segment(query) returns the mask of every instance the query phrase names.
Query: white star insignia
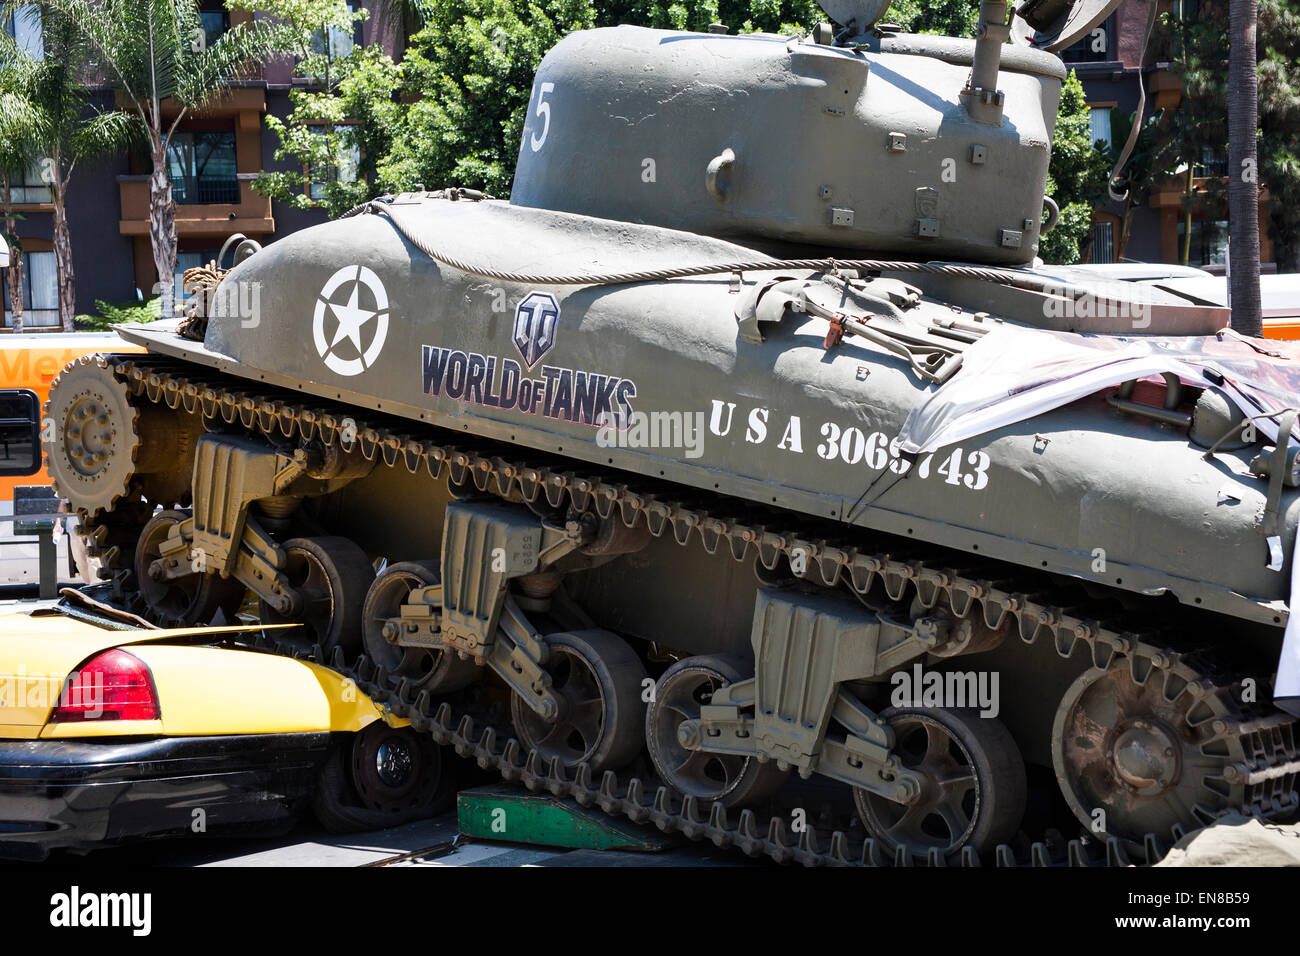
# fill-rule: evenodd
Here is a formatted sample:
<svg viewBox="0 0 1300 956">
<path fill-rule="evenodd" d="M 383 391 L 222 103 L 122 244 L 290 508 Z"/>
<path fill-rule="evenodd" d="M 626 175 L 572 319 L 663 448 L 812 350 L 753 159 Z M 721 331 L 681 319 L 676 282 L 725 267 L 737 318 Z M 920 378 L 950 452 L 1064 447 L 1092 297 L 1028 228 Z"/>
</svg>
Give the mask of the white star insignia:
<svg viewBox="0 0 1300 956">
<path fill-rule="evenodd" d="M 360 282 L 353 281 L 350 298 L 346 305 L 331 302 L 327 303 L 338 321 L 337 330 L 330 344 L 331 351 L 343 338 L 351 339 L 358 352 L 363 352 L 361 331 L 364 324 L 375 317 L 376 311 L 358 308 Z"/>
</svg>

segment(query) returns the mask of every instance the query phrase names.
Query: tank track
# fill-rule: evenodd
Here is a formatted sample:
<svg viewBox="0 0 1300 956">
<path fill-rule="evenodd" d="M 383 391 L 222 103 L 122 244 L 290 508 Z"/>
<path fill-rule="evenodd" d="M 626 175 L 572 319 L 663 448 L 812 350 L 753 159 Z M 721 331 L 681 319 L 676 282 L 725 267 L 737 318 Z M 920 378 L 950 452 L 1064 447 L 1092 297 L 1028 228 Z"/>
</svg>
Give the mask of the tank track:
<svg viewBox="0 0 1300 956">
<path fill-rule="evenodd" d="M 734 500 L 710 498 L 710 509 L 687 500 L 692 490 L 645 480 L 635 485 L 574 471 L 567 459 L 521 460 L 526 450 L 484 441 L 450 444 L 448 431 L 379 415 L 360 420 L 357 409 L 326 402 L 305 404 L 298 395 L 160 356 L 97 356 L 95 361 L 149 401 L 259 432 L 269 438 L 341 443 L 346 428 L 365 458 L 439 479 L 444 472 L 455 487 L 560 507 L 593 508 L 604 519 L 616 514 L 629 528 L 642 519 L 656 538 L 668 533 L 683 547 L 695 536 L 711 555 L 724 543 L 738 562 L 752 550 L 768 571 L 798 550 L 808 559 L 809 579 L 831 588 L 845 582 L 861 596 L 879 582 L 890 599 L 902 602 L 910 587 L 926 610 L 945 597 L 955 617 L 980 614 L 991 629 L 1009 621 L 1024 644 L 1047 640 L 1067 659 L 1082 641 L 1094 666 L 1104 669 L 1125 659 L 1137 683 L 1160 676 L 1167 699 L 1191 693 L 1196 725 L 1208 722 L 1217 753 L 1227 754 L 1222 780 L 1229 809 L 1272 818 L 1297 809 L 1296 720 L 1278 711 L 1240 702 L 1239 683 L 1201 671 L 1201 652 L 1177 649 L 1168 634 L 1122 630 L 1086 613 L 1073 590 L 1017 591 L 1001 565 L 951 567 L 951 553 L 898 557 L 837 544 L 832 538 L 774 530 L 787 516 L 736 502 L 736 514 L 718 514 L 717 504 Z M 792 840 L 782 815 L 761 821 L 751 810 L 740 811 L 734 823 L 722 805 L 709 807 L 633 778 L 624 785 L 608 770 L 597 785 L 584 765 L 573 778 L 489 725 L 477 732 L 473 713 L 454 714 L 449 702 L 438 703 L 404 679 L 396 683 L 363 657 L 350 663 L 337 653 L 328 665 L 352 678 L 364 692 L 443 744 L 526 789 L 573 797 L 578 803 L 757 856 L 806 865 L 910 865 L 906 851 L 891 855 L 870 838 L 851 850 L 845 831 L 832 832 L 824 849 L 812 825 Z M 1147 833 L 1139 844 L 1116 837 L 1068 841 L 1051 835 L 1029 846 L 1029 865 L 1124 865 L 1158 860 L 1185 831 L 1176 826 L 1170 834 Z M 85 516 L 89 545 L 112 575 L 129 567 L 108 513 Z M 994 854 L 997 866 L 1023 866 L 1025 856 L 1002 844 Z M 263 637 L 258 646 L 290 656 L 322 656 Z M 981 865 L 977 854 L 967 846 L 959 857 L 961 865 Z M 1197 815 L 1205 825 L 1224 812 L 1200 806 Z M 932 850 L 928 864 L 944 865 L 943 856 Z"/>
</svg>

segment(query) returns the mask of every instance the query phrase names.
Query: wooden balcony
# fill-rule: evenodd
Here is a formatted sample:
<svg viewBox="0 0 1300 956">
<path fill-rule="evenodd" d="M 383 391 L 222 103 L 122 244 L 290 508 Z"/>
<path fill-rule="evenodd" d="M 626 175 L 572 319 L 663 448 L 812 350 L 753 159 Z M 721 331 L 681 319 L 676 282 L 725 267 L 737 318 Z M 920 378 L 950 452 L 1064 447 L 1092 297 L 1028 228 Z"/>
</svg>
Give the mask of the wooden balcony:
<svg viewBox="0 0 1300 956">
<path fill-rule="evenodd" d="M 252 236 L 263 235 L 274 231 L 271 201 L 253 190 L 251 181 L 255 174 L 240 173 L 238 183 L 239 203 L 177 203 L 176 208 L 176 229 L 178 237 L 224 237 L 236 231 Z M 120 233 L 129 236 L 149 236 L 149 175 L 123 175 L 118 177 L 121 206 Z"/>
</svg>

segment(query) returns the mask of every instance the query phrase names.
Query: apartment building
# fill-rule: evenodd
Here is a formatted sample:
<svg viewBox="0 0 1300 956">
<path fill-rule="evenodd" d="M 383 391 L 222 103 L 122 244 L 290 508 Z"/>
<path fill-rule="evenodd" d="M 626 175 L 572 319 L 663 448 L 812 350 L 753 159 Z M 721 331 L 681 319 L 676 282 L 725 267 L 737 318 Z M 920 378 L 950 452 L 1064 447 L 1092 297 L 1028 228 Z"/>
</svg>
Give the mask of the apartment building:
<svg viewBox="0 0 1300 956">
<path fill-rule="evenodd" d="M 259 171 L 290 168 L 273 158 L 277 139 L 265 129 L 265 115 L 284 117 L 290 112 L 289 91 L 303 80 L 293 77 L 293 60 L 285 58 L 260 65 L 251 77 L 228 87 L 213 105 L 200 113 L 186 113 L 168 149 L 168 172 L 175 200 L 179 256 L 174 281 L 178 288 L 182 271 L 213 259 L 228 235 L 238 232 L 264 243 L 325 219 L 323 213 L 274 202 L 252 190 L 252 184 Z M 95 299 L 118 303 L 149 297 L 157 280 L 149 238 L 149 167 L 147 154 L 112 156 L 78 167 L 67 195 L 76 282 L 77 312 L 93 312 Z M 34 168 L 13 189 L 21 217 L 16 231 L 22 241 L 24 264 L 24 327 L 30 329 L 57 326 L 56 274 L 51 242 L 52 212 L 48 192 Z M 337 55 L 345 55 L 355 45 L 380 44 L 391 56 L 400 57 L 406 39 L 377 8 L 382 0 L 350 0 L 349 7 L 368 9 L 371 15 L 348 36 L 337 29 L 320 38 Z M 243 11 L 228 11 L 221 0 L 202 0 L 201 11 L 207 43 L 252 15 Z M 7 24 L 10 32 L 32 55 L 41 55 L 40 36 L 20 18 Z M 95 108 L 113 108 L 113 92 L 104 88 L 92 91 Z M 13 322 L 5 289 L 5 327 Z M 176 106 L 164 102 L 164 113 L 175 117 Z M 337 174 L 350 175 L 345 162 Z"/>
<path fill-rule="evenodd" d="M 1081 79 L 1091 111 L 1094 139 L 1112 143 L 1111 119 L 1113 107 L 1132 115 L 1139 103 L 1139 78 L 1146 86 L 1145 116 L 1164 108 L 1176 109 L 1183 98 L 1181 82 L 1171 63 L 1162 59 L 1158 43 L 1143 44 L 1149 9 L 1146 0 L 1123 0 L 1113 14 L 1089 36 L 1062 52 L 1062 57 Z M 1186 218 L 1182 207 L 1187 178 L 1180 174 L 1152 190 L 1134 214 L 1124 258 L 1133 261 L 1179 263 Z M 1195 211 L 1191 222 L 1189 264 L 1222 274 L 1226 259 L 1227 219 L 1210 219 Z M 1095 207 L 1088 261 L 1099 263 L 1115 262 L 1123 208 L 1119 203 L 1105 201 Z M 1209 183 L 1226 175 L 1226 155 L 1206 155 L 1192 168 L 1193 188 L 1203 193 Z M 1261 188 L 1260 236 L 1262 272 L 1277 271 L 1267 225 L 1267 189 Z M 1157 0 L 1159 12 L 1194 19 L 1199 13 L 1199 0 Z"/>
</svg>

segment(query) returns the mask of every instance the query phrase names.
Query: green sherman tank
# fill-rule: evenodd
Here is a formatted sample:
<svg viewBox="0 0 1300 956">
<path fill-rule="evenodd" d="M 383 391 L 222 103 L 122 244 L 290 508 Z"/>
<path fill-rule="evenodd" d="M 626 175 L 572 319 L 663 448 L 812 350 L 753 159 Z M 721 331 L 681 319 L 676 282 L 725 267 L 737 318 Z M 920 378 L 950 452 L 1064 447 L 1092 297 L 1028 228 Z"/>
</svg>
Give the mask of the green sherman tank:
<svg viewBox="0 0 1300 956">
<path fill-rule="evenodd" d="M 119 332 L 145 353 L 103 356 L 66 368 L 51 391 L 48 461 L 61 495 L 77 507 L 119 601 L 167 623 L 209 622 L 255 605 L 282 647 L 340 666 L 421 729 L 509 779 L 775 859 L 809 862 L 1025 860 L 1026 842 L 1074 816 L 1078 839 L 1032 843 L 1034 860 L 1153 859 L 1178 836 L 1233 810 L 1275 817 L 1295 814 L 1297 646 L 1287 639 L 1299 502 L 1297 443 L 1290 436 L 1300 400 L 1300 352 L 1225 332 L 1227 312 L 1159 290 L 1102 284 L 1036 257 L 1056 210 L 1043 194 L 1063 66 L 1053 52 L 1082 35 L 1114 4 L 1025 3 L 1008 24 L 1006 4 L 985 0 L 978 40 L 909 36 L 877 23 L 884 4 L 833 4 L 812 36 L 692 34 L 623 27 L 570 34 L 544 58 L 536 77 L 509 202 L 458 188 L 394 195 L 261 248 L 244 241 L 231 269 L 205 284 L 196 315 Z M 851 799 L 853 821 L 827 841 L 817 822 L 793 826 L 827 787 Z"/>
</svg>

